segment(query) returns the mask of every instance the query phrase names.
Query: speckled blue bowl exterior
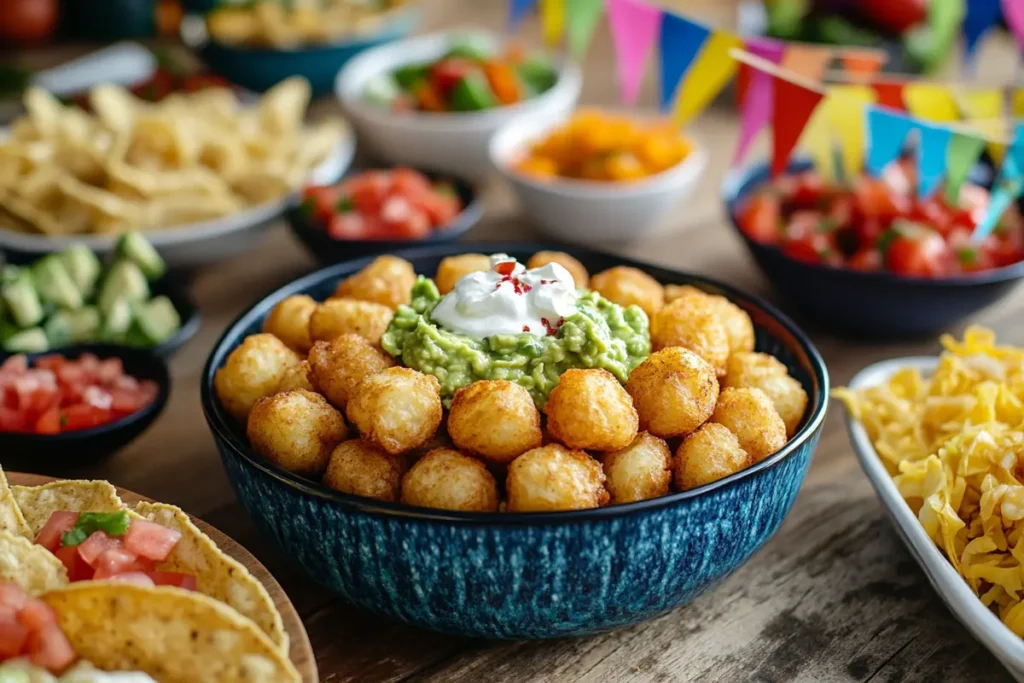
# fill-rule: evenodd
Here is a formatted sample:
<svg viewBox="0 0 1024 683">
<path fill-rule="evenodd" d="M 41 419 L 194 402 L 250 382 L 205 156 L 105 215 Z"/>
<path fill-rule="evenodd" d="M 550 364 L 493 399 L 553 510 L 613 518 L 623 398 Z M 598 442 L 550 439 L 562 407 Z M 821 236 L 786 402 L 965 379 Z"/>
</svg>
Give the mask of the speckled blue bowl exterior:
<svg viewBox="0 0 1024 683">
<path fill-rule="evenodd" d="M 750 312 L 757 331 L 757 349 L 777 355 L 806 388 L 811 400 L 801 429 L 783 450 L 743 472 L 695 490 L 628 505 L 561 513 L 509 514 L 454 513 L 378 502 L 341 494 L 281 470 L 250 453 L 241 429 L 234 425 L 213 396 L 212 374 L 246 335 L 256 332 L 269 309 L 283 297 L 302 292 L 321 299 L 331 293 L 338 279 L 364 266 L 368 260 L 332 266 L 283 287 L 240 316 L 218 343 L 205 369 L 202 390 L 203 405 L 228 475 L 243 505 L 266 533 L 315 580 L 360 607 L 422 627 L 467 636 L 504 639 L 545 638 L 593 633 L 643 621 L 685 604 L 740 566 L 773 535 L 792 506 L 811 459 L 825 415 L 829 380 L 823 363 L 811 344 L 792 324 L 765 304 L 715 282 L 581 249 L 568 249 L 593 272 L 615 265 L 640 266 L 665 283 L 691 284 L 728 297 Z M 465 247 L 445 245 L 401 252 L 420 272 L 432 274 L 442 256 L 463 252 Z M 534 252 L 552 245 L 487 245 L 523 260 Z"/>
</svg>

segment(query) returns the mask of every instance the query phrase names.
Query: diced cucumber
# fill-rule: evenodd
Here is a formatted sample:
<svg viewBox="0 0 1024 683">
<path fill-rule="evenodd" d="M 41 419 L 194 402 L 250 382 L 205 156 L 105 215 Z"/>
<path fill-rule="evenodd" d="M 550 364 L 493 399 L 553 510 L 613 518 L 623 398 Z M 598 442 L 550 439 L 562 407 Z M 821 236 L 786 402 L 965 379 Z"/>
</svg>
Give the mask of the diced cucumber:
<svg viewBox="0 0 1024 683">
<path fill-rule="evenodd" d="M 159 296 L 144 304 L 136 304 L 134 308 L 135 325 L 151 345 L 155 345 L 161 343 L 172 335 L 180 328 L 181 323 L 180 316 L 169 299 L 164 296 Z"/>
<path fill-rule="evenodd" d="M 106 314 L 101 327 L 100 337 L 105 341 L 114 342 L 122 342 L 130 328 L 133 320 L 132 304 L 124 299 L 117 299 Z"/>
<path fill-rule="evenodd" d="M 149 281 L 154 281 L 163 276 L 166 271 L 166 265 L 163 259 L 149 241 L 139 233 L 126 233 L 119 238 L 116 250 L 117 256 L 136 264 Z"/>
<path fill-rule="evenodd" d="M 43 326 L 50 348 L 65 346 L 71 344 L 73 336 L 72 315 L 69 311 L 62 310 L 55 313 L 47 319 Z"/>
<path fill-rule="evenodd" d="M 452 41 L 452 44 L 445 56 L 446 58 L 457 57 L 478 61 L 486 60 L 490 58 L 494 55 L 494 51 L 492 47 L 485 37 L 471 34 Z"/>
<path fill-rule="evenodd" d="M 100 311 L 94 306 L 87 306 L 75 311 L 70 312 L 71 334 L 71 343 L 86 343 L 96 341 L 99 337 L 101 325 L 101 318 Z"/>
<path fill-rule="evenodd" d="M 364 100 L 371 104 L 384 107 L 388 107 L 401 95 L 401 89 L 395 78 L 388 74 L 384 74 L 370 81 L 366 87 L 363 94 Z"/>
<path fill-rule="evenodd" d="M 71 278 L 83 295 L 87 297 L 91 295 L 99 278 L 102 268 L 100 261 L 93 251 L 83 244 L 78 243 L 71 246 L 60 253 L 60 258 Z"/>
<path fill-rule="evenodd" d="M 394 84 L 407 91 L 412 89 L 418 83 L 427 78 L 429 71 L 428 65 L 422 64 L 414 64 L 398 68 L 391 74 L 390 78 Z"/>
<path fill-rule="evenodd" d="M 32 267 L 33 280 L 40 298 L 42 302 L 69 309 L 77 309 L 83 305 L 82 293 L 74 282 L 59 256 L 55 255 L 49 255 L 35 262 Z"/>
<path fill-rule="evenodd" d="M 467 75 L 460 80 L 452 90 L 451 99 L 452 109 L 456 111 L 478 111 L 495 107 L 498 103 L 492 90 L 483 73 L 475 72 Z"/>
<path fill-rule="evenodd" d="M 149 298 L 149 287 L 145 276 L 139 266 L 132 262 L 123 260 L 119 260 L 114 263 L 107 273 L 100 287 L 97 303 L 101 312 L 108 314 L 110 309 L 118 299 L 123 298 L 130 302 L 137 302 L 144 301 Z"/>
<path fill-rule="evenodd" d="M 34 285 L 31 273 L 26 270 L 22 270 L 14 281 L 6 284 L 0 290 L 0 294 L 8 307 L 11 318 L 19 327 L 29 327 L 39 324 L 43 317 L 42 305 Z"/>
<path fill-rule="evenodd" d="M 0 268 L 0 285 L 11 283 L 18 279 L 19 276 L 22 271 L 21 267 L 12 264 L 8 264 Z"/>
<path fill-rule="evenodd" d="M 553 87 L 557 81 L 558 74 L 548 59 L 542 56 L 532 56 L 516 67 L 517 75 L 532 95 L 543 93 Z"/>
<path fill-rule="evenodd" d="M 33 327 L 28 329 L 22 330 L 6 339 L 3 344 L 3 350 L 14 353 L 33 353 L 46 351 L 50 348 L 46 335 L 42 328 L 38 327 Z"/>
</svg>

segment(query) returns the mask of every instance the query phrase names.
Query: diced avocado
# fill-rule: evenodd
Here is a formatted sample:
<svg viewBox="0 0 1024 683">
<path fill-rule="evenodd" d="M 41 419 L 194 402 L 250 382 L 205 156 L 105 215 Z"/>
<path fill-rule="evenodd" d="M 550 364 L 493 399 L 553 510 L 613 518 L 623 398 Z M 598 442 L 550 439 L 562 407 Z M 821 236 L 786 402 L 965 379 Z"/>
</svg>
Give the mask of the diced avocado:
<svg viewBox="0 0 1024 683">
<path fill-rule="evenodd" d="M 39 324 L 43 317 L 42 305 L 34 285 L 31 273 L 23 269 L 14 281 L 6 284 L 0 290 L 0 294 L 8 307 L 11 318 L 19 327 L 29 327 Z"/>
<path fill-rule="evenodd" d="M 475 35 L 468 35 L 452 41 L 452 44 L 445 56 L 446 58 L 457 57 L 478 61 L 486 60 L 492 57 L 494 52 L 491 46 L 483 36 Z"/>
<path fill-rule="evenodd" d="M 391 75 L 390 80 L 399 87 L 405 90 L 411 90 L 413 86 L 427 78 L 429 71 L 429 67 L 424 64 L 414 64 L 398 68 Z"/>
<path fill-rule="evenodd" d="M 147 239 L 138 233 L 126 233 L 119 238 L 116 251 L 118 257 L 136 264 L 148 280 L 154 281 L 163 276 L 166 271 L 166 264 L 157 251 Z"/>
<path fill-rule="evenodd" d="M 100 311 L 94 306 L 86 306 L 76 311 L 70 312 L 71 334 L 71 343 L 86 343 L 96 341 L 99 337 L 101 326 L 101 318 Z"/>
<path fill-rule="evenodd" d="M 0 284 L 7 284 L 16 280 L 17 280 L 22 270 L 19 266 L 8 264 L 0 268 Z"/>
<path fill-rule="evenodd" d="M 516 66 L 517 75 L 532 95 L 543 93 L 555 85 L 558 76 L 556 71 L 549 60 L 542 56 L 533 56 Z"/>
<path fill-rule="evenodd" d="M 119 260 L 114 263 L 107 273 L 100 287 L 97 301 L 100 311 L 107 314 L 118 298 L 123 298 L 130 302 L 137 302 L 144 301 L 149 298 L 149 287 L 145 276 L 140 268 L 134 262 Z"/>
<path fill-rule="evenodd" d="M 77 309 L 83 305 L 82 293 L 71 277 L 58 255 L 50 255 L 36 262 L 32 267 L 33 279 L 40 298 L 42 302 L 69 309 Z"/>
<path fill-rule="evenodd" d="M 483 74 L 477 72 L 466 75 L 458 82 L 452 91 L 451 98 L 452 109 L 456 111 L 477 111 L 491 108 L 497 106 L 497 101 L 491 88 Z"/>
<path fill-rule="evenodd" d="M 150 344 L 155 345 L 164 341 L 180 328 L 181 323 L 180 316 L 169 299 L 164 296 L 157 296 L 147 303 L 134 305 L 135 326 L 143 335 Z"/>
<path fill-rule="evenodd" d="M 130 328 L 133 320 L 132 304 L 124 299 L 117 299 L 107 312 L 101 327 L 100 336 L 104 341 L 117 342 L 122 341 Z"/>
<path fill-rule="evenodd" d="M 22 330 L 6 339 L 3 345 L 4 350 L 13 353 L 33 353 L 45 351 L 50 348 L 47 337 L 43 329 L 39 327 L 33 327 L 28 329 Z"/>
<path fill-rule="evenodd" d="M 68 311 L 62 310 L 55 313 L 47 319 L 43 326 L 50 348 L 66 346 L 72 343 L 73 331 L 71 313 Z"/>
<path fill-rule="evenodd" d="M 387 74 L 385 74 L 371 80 L 366 87 L 363 94 L 364 100 L 371 104 L 387 107 L 391 105 L 401 94 L 401 90 L 395 78 Z"/>
<path fill-rule="evenodd" d="M 90 296 L 94 289 L 102 269 L 101 263 L 93 251 L 83 244 L 74 244 L 61 252 L 60 258 L 71 278 L 85 297 Z"/>
</svg>

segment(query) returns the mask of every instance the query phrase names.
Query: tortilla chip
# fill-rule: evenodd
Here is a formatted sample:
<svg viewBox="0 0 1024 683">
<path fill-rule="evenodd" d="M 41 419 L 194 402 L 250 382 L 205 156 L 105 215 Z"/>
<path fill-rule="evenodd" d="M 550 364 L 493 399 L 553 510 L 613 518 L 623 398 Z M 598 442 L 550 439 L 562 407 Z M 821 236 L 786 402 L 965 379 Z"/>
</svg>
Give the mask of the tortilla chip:
<svg viewBox="0 0 1024 683">
<path fill-rule="evenodd" d="M 2 469 L 0 469 L 0 531 L 28 538 L 33 538 L 31 529 L 21 511 L 10 486 Z"/>
<path fill-rule="evenodd" d="M 17 584 L 30 595 L 35 596 L 67 585 L 69 581 L 65 567 L 59 559 L 41 546 L 35 544 L 27 538 L 0 529 L 0 583 L 9 582 Z"/>
<path fill-rule="evenodd" d="M 68 480 L 48 483 L 41 486 L 12 486 L 14 497 L 30 529 L 30 537 L 35 537 L 43 528 L 53 512 L 60 511 L 79 512 L 115 512 L 126 507 L 117 495 L 116 488 L 106 481 Z"/>
<path fill-rule="evenodd" d="M 196 575 L 198 591 L 230 606 L 257 624 L 284 653 L 288 651 L 288 636 L 284 629 L 282 618 L 266 588 L 241 564 L 220 550 L 213 541 L 194 525 L 188 515 L 178 508 L 167 504 L 139 502 L 134 511 L 144 518 L 181 533 L 181 538 L 168 558 L 156 568 L 161 571 L 183 572 Z"/>
<path fill-rule="evenodd" d="M 100 582 L 82 582 L 48 593 L 41 597 L 57 612 L 59 624 L 77 653 L 102 670 L 142 671 L 163 683 L 298 683 L 301 679 L 291 662 L 254 624 L 223 604 L 202 595 L 171 587 L 151 588 L 122 583 Z"/>
</svg>

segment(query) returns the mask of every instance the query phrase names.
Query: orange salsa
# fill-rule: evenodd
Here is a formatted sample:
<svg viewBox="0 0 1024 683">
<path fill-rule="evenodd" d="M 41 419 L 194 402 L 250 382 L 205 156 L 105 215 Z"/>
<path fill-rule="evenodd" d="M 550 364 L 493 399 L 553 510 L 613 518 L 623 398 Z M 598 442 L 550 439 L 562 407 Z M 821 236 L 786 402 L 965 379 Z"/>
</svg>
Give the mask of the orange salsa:
<svg viewBox="0 0 1024 683">
<path fill-rule="evenodd" d="M 612 182 L 626 182 L 645 178 L 669 169 L 684 160 L 692 149 L 691 144 L 670 121 L 662 120 L 641 121 L 622 115 L 586 109 L 576 112 L 569 121 L 551 132 L 547 137 L 531 145 L 530 151 L 513 165 L 519 172 L 538 179 L 568 178 Z"/>
</svg>

